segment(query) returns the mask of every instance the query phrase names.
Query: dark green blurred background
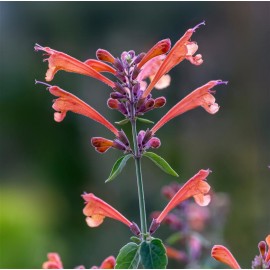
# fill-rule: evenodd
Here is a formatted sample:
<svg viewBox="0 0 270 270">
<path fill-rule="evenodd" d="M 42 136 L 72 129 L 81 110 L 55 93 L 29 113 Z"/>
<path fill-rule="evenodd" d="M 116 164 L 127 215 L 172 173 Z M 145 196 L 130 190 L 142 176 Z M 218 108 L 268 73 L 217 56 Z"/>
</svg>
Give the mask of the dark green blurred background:
<svg viewBox="0 0 270 270">
<path fill-rule="evenodd" d="M 156 121 L 178 100 L 197 87 L 213 79 L 228 80 L 230 85 L 217 87 L 216 97 L 221 108 L 216 115 L 209 115 L 200 108 L 189 112 L 172 121 L 159 131 L 158 135 L 163 144 L 156 152 L 166 158 L 180 174 L 179 182 L 184 182 L 202 168 L 210 168 L 213 172 L 208 180 L 215 191 L 228 193 L 231 200 L 230 210 L 224 234 L 225 244 L 229 246 L 243 267 L 248 269 L 257 249 L 257 243 L 270 232 L 269 196 L 270 184 L 270 171 L 267 167 L 270 163 L 270 113 L 269 66 L 270 2 L 74 2 L 0 2 L 1 61 L 0 130 L 0 166 L 0 268 L 39 268 L 46 259 L 47 252 L 55 251 L 60 253 L 66 267 L 70 268 L 83 263 L 87 267 L 98 264 L 108 255 L 117 255 L 118 250 L 128 241 L 130 233 L 124 225 L 112 220 L 106 220 L 102 226 L 94 229 L 87 227 L 82 213 L 83 201 L 80 196 L 83 191 L 92 192 L 117 208 L 129 218 L 139 223 L 134 164 L 130 162 L 116 181 L 104 184 L 113 163 L 120 156 L 120 152 L 110 151 L 104 155 L 97 154 L 90 144 L 90 138 L 94 136 L 113 137 L 104 127 L 86 118 L 69 113 L 61 124 L 54 122 L 51 106 L 53 97 L 48 94 L 43 86 L 33 84 L 35 79 L 44 80 L 47 64 L 43 64 L 41 54 L 33 52 L 35 42 L 67 53 L 81 60 L 95 57 L 95 50 L 102 47 L 117 55 L 126 50 L 146 51 L 159 40 L 169 37 L 174 44 L 187 29 L 206 19 L 206 26 L 199 29 L 193 36 L 205 61 L 203 65 L 196 67 L 185 61 L 171 72 L 173 84 L 162 92 L 155 91 L 153 96 L 166 95 L 168 102 L 166 107 L 148 114 L 148 118 Z M 97 109 L 111 121 L 121 120 L 121 115 L 109 110 L 105 105 L 111 89 L 91 78 L 69 73 L 59 72 L 52 83 L 72 92 Z M 162 173 L 146 159 L 143 165 L 147 212 L 162 209 L 166 201 L 159 196 L 161 187 L 176 179 Z"/>
</svg>

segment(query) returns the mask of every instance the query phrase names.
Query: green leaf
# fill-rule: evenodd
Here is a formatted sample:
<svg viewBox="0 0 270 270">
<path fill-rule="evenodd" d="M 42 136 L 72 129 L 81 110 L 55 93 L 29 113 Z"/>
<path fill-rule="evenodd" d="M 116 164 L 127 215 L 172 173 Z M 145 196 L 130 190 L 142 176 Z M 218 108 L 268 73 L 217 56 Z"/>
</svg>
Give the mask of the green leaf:
<svg viewBox="0 0 270 270">
<path fill-rule="evenodd" d="M 132 158 L 132 154 L 128 154 L 128 155 L 123 156 L 117 160 L 113 166 L 112 170 L 108 178 L 105 182 L 106 183 L 111 181 L 118 175 L 119 175 L 126 164 L 126 163 L 131 156 Z"/>
<path fill-rule="evenodd" d="M 137 244 L 140 244 L 141 243 L 141 239 L 137 237 L 133 236 L 129 238 L 131 239 L 129 240 L 131 240 Z"/>
<path fill-rule="evenodd" d="M 137 118 L 137 120 L 143 123 L 150 124 L 154 124 L 154 122 L 148 119 L 142 118 Z"/>
<path fill-rule="evenodd" d="M 115 269 L 137 269 L 140 261 L 140 255 L 139 250 L 140 252 L 140 246 L 135 243 L 131 242 L 130 242 L 120 249 L 119 253 L 116 259 L 116 262 Z"/>
<path fill-rule="evenodd" d="M 147 152 L 142 155 L 145 156 L 149 158 L 151 160 L 160 168 L 165 172 L 168 174 L 178 177 L 179 176 L 163 158 L 152 152 Z"/>
<path fill-rule="evenodd" d="M 119 125 L 124 125 L 128 123 L 129 121 L 129 119 L 124 119 L 118 122 L 114 122 Z"/>
<path fill-rule="evenodd" d="M 161 240 L 156 238 L 154 239 L 153 239 L 149 242 L 143 242 L 141 245 L 140 252 L 141 258 L 141 262 L 144 268 L 149 269 L 165 269 L 167 265 L 168 261 L 166 253 L 166 250 Z"/>
</svg>

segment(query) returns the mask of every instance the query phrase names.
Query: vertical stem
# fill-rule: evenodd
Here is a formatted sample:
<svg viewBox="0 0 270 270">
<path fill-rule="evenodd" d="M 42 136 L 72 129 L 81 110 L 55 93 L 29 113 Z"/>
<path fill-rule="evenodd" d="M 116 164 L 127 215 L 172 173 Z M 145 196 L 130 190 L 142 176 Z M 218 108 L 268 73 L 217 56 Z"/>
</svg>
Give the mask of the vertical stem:
<svg viewBox="0 0 270 270">
<path fill-rule="evenodd" d="M 147 232 L 147 226 L 146 215 L 145 202 L 144 195 L 143 182 L 141 168 L 141 157 L 139 154 L 137 139 L 136 120 L 133 118 L 132 120 L 131 118 L 132 131 L 134 147 L 135 161 L 136 171 L 137 183 L 138 191 L 139 203 L 140 215 L 141 227 L 141 231 L 143 235 L 143 239 L 145 239 L 145 235 Z"/>
</svg>

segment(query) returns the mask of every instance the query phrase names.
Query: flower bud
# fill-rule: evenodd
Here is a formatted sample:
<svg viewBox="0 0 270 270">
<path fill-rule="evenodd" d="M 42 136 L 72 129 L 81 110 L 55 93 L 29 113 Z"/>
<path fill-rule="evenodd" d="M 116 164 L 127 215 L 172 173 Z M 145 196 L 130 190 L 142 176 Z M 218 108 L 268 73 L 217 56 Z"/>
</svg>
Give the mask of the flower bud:
<svg viewBox="0 0 270 270">
<path fill-rule="evenodd" d="M 119 72 L 123 72 L 124 70 L 124 68 L 122 62 L 117 58 L 116 57 L 114 64 L 114 65 L 118 70 Z"/>
<path fill-rule="evenodd" d="M 118 132 L 118 136 L 119 140 L 125 144 L 127 146 L 131 145 L 130 144 L 128 139 L 124 131 L 122 130 Z"/>
<path fill-rule="evenodd" d="M 116 99 L 110 98 L 109 98 L 107 102 L 107 106 L 111 109 L 118 109 L 119 103 Z"/>
<path fill-rule="evenodd" d="M 161 143 L 161 141 L 156 137 L 152 137 L 154 138 L 151 138 L 147 144 L 147 148 L 152 147 L 150 148 L 155 148 L 155 149 L 160 147 Z"/>
<path fill-rule="evenodd" d="M 137 96 L 140 89 L 140 85 L 141 84 L 137 83 L 133 86 L 132 91 L 135 97 L 136 96 Z"/>
<path fill-rule="evenodd" d="M 148 100 L 147 101 L 145 104 L 145 108 L 148 110 L 152 108 L 153 108 L 153 107 L 155 103 L 154 99 L 151 98 Z"/>
<path fill-rule="evenodd" d="M 111 98 L 114 99 L 120 99 L 125 98 L 125 96 L 117 92 L 112 92 L 110 95 Z"/>
<path fill-rule="evenodd" d="M 113 143 L 113 147 L 119 150 L 125 151 L 126 149 L 127 151 L 127 147 L 120 141 L 121 140 L 115 139 Z"/>
<path fill-rule="evenodd" d="M 138 133 L 137 140 L 137 141 L 139 148 L 142 148 L 143 145 L 142 144 L 143 139 L 145 135 L 145 131 L 143 130 L 142 130 Z"/>
<path fill-rule="evenodd" d="M 142 60 L 145 55 L 145 53 L 140 53 L 135 59 L 133 62 L 133 64 L 137 64 Z"/>
<path fill-rule="evenodd" d="M 124 95 L 127 93 L 126 89 L 118 82 L 117 83 L 116 81 L 114 90 Z"/>
<path fill-rule="evenodd" d="M 166 103 L 166 98 L 164 97 L 159 97 L 155 99 L 154 106 L 155 108 L 159 108 L 163 107 Z"/>
<path fill-rule="evenodd" d="M 114 64 L 115 60 L 115 58 L 106 50 L 102 49 L 98 49 L 96 53 L 97 60 L 98 59 L 102 61 L 108 62 Z"/>
<path fill-rule="evenodd" d="M 130 227 L 131 232 L 135 234 L 137 236 L 138 236 L 142 233 L 141 232 L 138 226 L 135 222 L 132 222 L 132 225 Z"/>
<path fill-rule="evenodd" d="M 135 80 L 137 77 L 140 71 L 140 69 L 136 66 L 135 66 L 133 71 L 132 74 L 132 78 L 131 76 L 132 80 Z"/>
<path fill-rule="evenodd" d="M 160 224 L 160 223 L 155 220 L 157 219 L 153 219 L 149 229 L 149 231 L 151 235 L 159 228 Z"/>
<path fill-rule="evenodd" d="M 124 104 L 123 103 L 119 103 L 118 109 L 123 115 L 127 115 L 128 113 L 128 112 Z"/>
<path fill-rule="evenodd" d="M 148 129 L 147 129 L 144 136 L 142 143 L 142 145 L 144 145 L 150 140 L 152 136 L 152 132 Z"/>
</svg>

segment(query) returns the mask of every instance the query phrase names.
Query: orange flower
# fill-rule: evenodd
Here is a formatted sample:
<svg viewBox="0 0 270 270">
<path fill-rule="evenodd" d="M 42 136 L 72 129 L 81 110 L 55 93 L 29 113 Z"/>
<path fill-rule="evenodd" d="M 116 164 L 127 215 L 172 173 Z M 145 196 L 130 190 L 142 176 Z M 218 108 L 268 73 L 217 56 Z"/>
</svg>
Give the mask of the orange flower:
<svg viewBox="0 0 270 270">
<path fill-rule="evenodd" d="M 182 251 L 176 249 L 169 246 L 165 246 L 167 255 L 169 259 L 170 258 L 181 262 L 186 260 L 187 259 L 187 255 Z"/>
<path fill-rule="evenodd" d="M 142 98 L 146 98 L 148 95 L 152 90 L 161 77 L 167 73 L 174 67 L 184 60 L 185 59 L 189 60 L 192 64 L 199 65 L 203 63 L 202 57 L 201 55 L 197 55 L 193 57 L 193 54 L 197 51 L 198 47 L 196 43 L 195 42 L 191 42 L 189 41 L 196 29 L 201 25 L 205 25 L 205 22 L 203 22 L 191 29 L 188 29 L 184 35 L 179 39 L 170 51 L 160 67 L 158 71 L 153 79 L 147 88 L 144 92 L 142 96 Z"/>
<path fill-rule="evenodd" d="M 211 200 L 210 195 L 204 195 L 208 193 L 210 189 L 210 185 L 205 181 L 207 176 L 208 176 L 211 171 L 209 169 L 207 170 L 200 170 L 198 173 L 185 183 L 173 197 L 169 202 L 162 212 L 160 214 L 155 220 L 155 223 L 160 224 L 162 221 L 170 211 L 182 202 L 187 199 L 191 197 L 195 199 L 196 203 L 200 205 L 201 206 L 205 206 L 209 204 L 210 200 Z"/>
<path fill-rule="evenodd" d="M 58 253 L 48 253 L 47 255 L 48 261 L 44 262 L 42 266 L 43 269 L 63 269 L 63 265 L 60 257 Z"/>
<path fill-rule="evenodd" d="M 104 218 L 107 217 L 118 220 L 119 221 L 130 227 L 134 224 L 131 222 L 120 213 L 114 208 L 99 198 L 97 197 L 92 193 L 87 193 L 89 194 L 83 194 L 82 196 L 86 203 L 86 205 L 83 210 L 84 215 L 87 216 L 86 221 L 89 227 L 96 227 L 103 223 Z"/>
<path fill-rule="evenodd" d="M 116 70 L 112 67 L 103 62 L 102 62 L 98 60 L 93 59 L 89 59 L 84 62 L 84 63 L 88 65 L 92 68 L 98 72 L 108 72 L 114 74 L 112 75 L 116 75 Z"/>
<path fill-rule="evenodd" d="M 139 63 L 138 66 L 138 68 L 142 68 L 144 64 L 148 62 L 150 60 L 155 57 L 166 53 L 170 50 L 171 44 L 171 43 L 170 39 L 165 39 L 163 40 L 162 40 L 157 43 L 150 49 Z"/>
<path fill-rule="evenodd" d="M 211 255 L 212 257 L 218 261 L 223 263 L 227 265 L 233 269 L 241 269 L 240 265 L 238 263 L 234 257 L 229 250 L 225 247 L 221 245 L 216 245 L 212 248 Z"/>
<path fill-rule="evenodd" d="M 112 256 L 110 256 L 104 260 L 100 266 L 99 269 L 114 269 L 116 262 L 115 258 Z"/>
<path fill-rule="evenodd" d="M 83 115 L 92 119 L 100 123 L 106 127 L 117 136 L 118 136 L 118 130 L 106 119 L 103 116 L 90 106 L 84 102 L 74 95 L 66 91 L 65 91 L 57 86 L 51 86 L 47 85 L 49 86 L 48 88 L 50 93 L 58 98 L 53 101 L 54 102 L 52 107 L 56 111 L 54 114 L 54 119 L 56 122 L 60 122 L 65 118 L 67 111 L 71 111 L 75 113 Z M 43 83 L 41 82 L 35 81 L 37 82 L 35 83 Z"/>
<path fill-rule="evenodd" d="M 46 81 L 51 81 L 58 70 L 64 70 L 64 71 L 77 73 L 89 76 L 97 79 L 103 82 L 113 88 L 115 85 L 113 82 L 101 74 L 93 68 L 88 64 L 80 61 L 62 52 L 57 51 L 52 49 L 48 47 L 43 47 L 37 44 L 34 47 L 36 51 L 42 50 L 40 51 L 45 51 L 49 56 L 50 57 L 44 60 L 45 61 L 49 60 L 48 61 L 49 65 L 49 69 L 47 70 L 46 77 L 45 76 Z"/>
<path fill-rule="evenodd" d="M 228 83 L 220 80 L 213 80 L 198 88 L 192 92 L 179 102 L 166 113 L 155 125 L 151 130 L 153 134 L 165 124 L 172 119 L 186 112 L 199 106 L 202 106 L 207 112 L 211 114 L 215 114 L 219 109 L 219 107 L 217 103 L 215 103 L 215 99 L 213 95 L 210 93 L 215 93 L 213 92 L 215 91 L 211 90 L 214 86 L 221 84 L 226 84 Z"/>
</svg>

